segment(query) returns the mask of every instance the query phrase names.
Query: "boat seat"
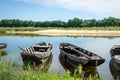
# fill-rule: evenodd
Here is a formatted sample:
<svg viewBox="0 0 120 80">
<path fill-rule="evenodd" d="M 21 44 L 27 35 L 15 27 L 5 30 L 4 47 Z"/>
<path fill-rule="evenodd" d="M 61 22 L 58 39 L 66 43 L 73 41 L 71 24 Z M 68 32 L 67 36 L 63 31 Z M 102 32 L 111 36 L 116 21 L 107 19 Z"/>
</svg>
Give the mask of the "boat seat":
<svg viewBox="0 0 120 80">
<path fill-rule="evenodd" d="M 88 55 L 91 56 L 92 56 L 92 53 L 91 52 L 87 52 Z"/>
<path fill-rule="evenodd" d="M 50 51 L 50 48 L 49 48 L 45 51 Z"/>
<path fill-rule="evenodd" d="M 92 56 L 92 53 L 90 53 L 89 56 Z"/>
<path fill-rule="evenodd" d="M 26 53 L 27 52 L 26 48 L 24 51 L 23 49 L 23 53 Z"/>
<path fill-rule="evenodd" d="M 31 49 L 33 53 L 35 51 L 33 47 L 31 45 Z"/>
<path fill-rule="evenodd" d="M 120 59 L 120 55 L 115 55 L 114 58 L 118 59 L 119 61 Z"/>
<path fill-rule="evenodd" d="M 27 47 L 28 53 L 29 53 L 33 54 L 32 53 L 30 46 L 28 49 Z"/>
<path fill-rule="evenodd" d="M 84 53 L 86 53 L 86 50 L 83 50 Z"/>
<path fill-rule="evenodd" d="M 40 52 L 45 52 L 45 50 L 43 49 L 39 49 Z"/>
<path fill-rule="evenodd" d="M 26 47 L 26 52 L 29 53 L 30 53 L 29 49 L 27 48 Z"/>
<path fill-rule="evenodd" d="M 29 47 L 29 50 L 32 55 L 33 52 L 32 47 Z"/>
<path fill-rule="evenodd" d="M 79 54 L 79 57 L 83 57 L 83 55 Z"/>
<path fill-rule="evenodd" d="M 83 52 L 83 49 L 79 50 L 82 52 Z"/>
</svg>

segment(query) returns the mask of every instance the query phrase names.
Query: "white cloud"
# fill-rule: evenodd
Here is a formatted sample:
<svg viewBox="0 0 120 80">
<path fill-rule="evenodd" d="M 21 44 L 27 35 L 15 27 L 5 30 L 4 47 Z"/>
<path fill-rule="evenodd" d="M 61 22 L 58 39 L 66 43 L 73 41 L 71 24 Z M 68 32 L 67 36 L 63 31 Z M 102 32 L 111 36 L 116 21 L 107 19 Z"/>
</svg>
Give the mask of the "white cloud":
<svg viewBox="0 0 120 80">
<path fill-rule="evenodd" d="M 19 1 L 23 1 L 29 3 L 36 3 L 48 6 L 58 7 L 61 8 L 65 8 L 73 10 L 80 10 L 89 12 L 97 14 L 101 14 L 111 16 L 119 16 L 120 18 L 120 0 L 17 0 Z"/>
</svg>

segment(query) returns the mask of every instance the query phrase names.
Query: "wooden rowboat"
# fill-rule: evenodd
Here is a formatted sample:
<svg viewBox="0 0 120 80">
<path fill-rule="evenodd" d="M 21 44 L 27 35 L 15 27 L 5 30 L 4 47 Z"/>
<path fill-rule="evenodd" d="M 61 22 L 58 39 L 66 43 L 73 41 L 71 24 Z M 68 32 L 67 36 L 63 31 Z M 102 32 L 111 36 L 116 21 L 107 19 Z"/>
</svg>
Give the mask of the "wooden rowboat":
<svg viewBox="0 0 120 80">
<path fill-rule="evenodd" d="M 21 54 L 23 61 L 28 60 L 26 61 L 31 60 L 37 62 L 42 61 L 44 58 L 44 60 L 48 58 L 49 57 L 51 53 L 52 45 L 49 43 L 41 42 L 43 43 L 38 43 L 30 46 L 24 49 L 20 48 L 21 50 L 20 54 Z"/>
<path fill-rule="evenodd" d="M 60 49 L 60 54 L 64 57 L 66 61 L 70 63 L 71 65 L 78 66 L 80 64 L 88 66 L 98 66 L 103 63 L 104 63 L 105 59 L 96 54 L 85 49 L 79 47 L 75 45 L 73 45 L 69 43 L 60 43 L 60 47 L 59 45 Z"/>
</svg>

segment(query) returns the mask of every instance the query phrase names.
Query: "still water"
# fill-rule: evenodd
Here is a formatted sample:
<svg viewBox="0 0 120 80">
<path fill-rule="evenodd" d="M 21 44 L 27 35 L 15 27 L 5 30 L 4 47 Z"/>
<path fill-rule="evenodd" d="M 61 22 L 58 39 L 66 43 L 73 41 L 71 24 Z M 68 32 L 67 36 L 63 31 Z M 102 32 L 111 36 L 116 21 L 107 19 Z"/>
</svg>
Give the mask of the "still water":
<svg viewBox="0 0 120 80">
<path fill-rule="evenodd" d="M 62 42 L 72 43 L 73 44 L 79 46 L 95 53 L 99 55 L 104 58 L 105 58 L 105 62 L 96 68 L 97 71 L 101 79 L 102 78 L 104 80 L 113 80 L 112 73 L 113 70 L 109 69 L 111 68 L 109 64 L 110 64 L 110 60 L 111 60 L 109 53 L 111 52 L 109 52 L 112 46 L 113 48 L 113 45 L 120 45 L 120 37 L 109 38 L 97 37 L 69 37 L 63 36 L 65 37 L 57 36 L 58 37 L 54 36 L 49 37 L 47 36 L 0 36 L 0 43 L 5 43 L 3 42 L 7 43 L 7 47 L 6 49 L 7 55 L 3 56 L 2 58 L 7 61 L 11 61 L 17 63 L 15 64 L 21 65 L 23 64 L 22 59 L 20 55 L 20 49 L 18 48 L 19 46 L 23 48 L 25 48 L 33 44 L 35 44 L 39 42 L 47 42 L 51 43 L 53 47 L 52 50 L 52 55 L 53 55 L 51 63 L 49 69 L 54 73 L 58 73 L 58 74 L 62 73 L 66 73 L 64 72 L 66 71 L 64 66 L 60 63 L 59 56 L 60 53 L 59 48 L 59 44 Z M 114 73 L 115 75 L 115 72 Z"/>
</svg>

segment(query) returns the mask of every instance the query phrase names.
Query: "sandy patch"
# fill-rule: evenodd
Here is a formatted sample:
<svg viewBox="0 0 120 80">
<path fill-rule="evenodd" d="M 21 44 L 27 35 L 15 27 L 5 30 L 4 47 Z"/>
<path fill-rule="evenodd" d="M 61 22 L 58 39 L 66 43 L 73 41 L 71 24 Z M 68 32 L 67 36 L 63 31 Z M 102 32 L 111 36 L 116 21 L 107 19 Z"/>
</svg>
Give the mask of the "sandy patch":
<svg viewBox="0 0 120 80">
<path fill-rule="evenodd" d="M 120 36 L 120 31 L 111 31 L 105 30 L 107 31 L 101 30 L 64 30 L 51 29 L 49 30 L 32 31 L 8 31 L 5 33 L 14 34 L 32 34 L 43 35 L 56 36 Z"/>
</svg>

